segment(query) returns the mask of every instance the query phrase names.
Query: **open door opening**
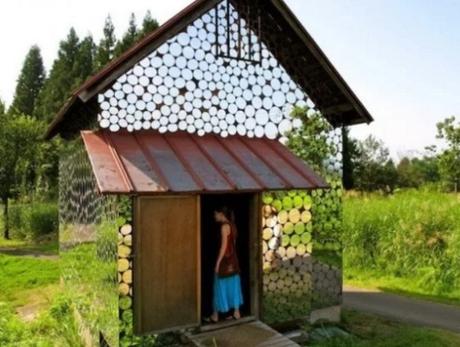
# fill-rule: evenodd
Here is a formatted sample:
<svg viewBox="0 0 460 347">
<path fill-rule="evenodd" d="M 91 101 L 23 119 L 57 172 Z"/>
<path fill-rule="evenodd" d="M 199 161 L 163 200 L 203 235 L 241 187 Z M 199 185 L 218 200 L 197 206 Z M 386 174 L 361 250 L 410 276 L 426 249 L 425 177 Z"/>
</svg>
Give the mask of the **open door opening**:
<svg viewBox="0 0 460 347">
<path fill-rule="evenodd" d="M 236 247 L 241 270 L 240 276 L 244 303 L 240 309 L 242 317 L 256 316 L 254 301 L 257 299 L 257 288 L 258 279 L 253 277 L 258 277 L 254 271 L 258 266 L 254 263 L 257 258 L 254 247 L 251 246 L 257 234 L 255 220 L 258 214 L 254 206 L 254 200 L 257 196 L 253 194 L 226 194 L 222 195 L 201 195 L 201 313 L 202 317 L 208 317 L 213 312 L 213 293 L 214 269 L 220 245 L 220 227 L 218 223 L 214 221 L 214 210 L 220 206 L 228 206 L 234 213 L 236 226 L 238 230 L 238 235 Z M 224 320 L 226 316 L 221 314 L 219 320 Z"/>
</svg>

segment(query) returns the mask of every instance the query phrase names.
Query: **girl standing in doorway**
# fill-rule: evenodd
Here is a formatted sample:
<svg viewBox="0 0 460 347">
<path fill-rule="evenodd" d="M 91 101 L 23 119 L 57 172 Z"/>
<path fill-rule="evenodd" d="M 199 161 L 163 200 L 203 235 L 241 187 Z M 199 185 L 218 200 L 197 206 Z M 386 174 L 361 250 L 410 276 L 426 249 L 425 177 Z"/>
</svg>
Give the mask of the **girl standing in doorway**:
<svg viewBox="0 0 460 347">
<path fill-rule="evenodd" d="M 228 318 L 237 320 L 241 318 L 240 308 L 243 303 L 243 298 L 241 286 L 240 269 L 236 249 L 236 245 L 237 231 L 233 213 L 228 207 L 224 206 L 214 210 L 214 217 L 216 222 L 220 223 L 220 233 L 221 237 L 220 248 L 216 262 L 214 271 L 213 304 L 213 314 L 206 320 L 211 323 L 217 323 L 219 318 L 219 313 L 226 313 L 233 309 L 233 315 Z"/>
</svg>

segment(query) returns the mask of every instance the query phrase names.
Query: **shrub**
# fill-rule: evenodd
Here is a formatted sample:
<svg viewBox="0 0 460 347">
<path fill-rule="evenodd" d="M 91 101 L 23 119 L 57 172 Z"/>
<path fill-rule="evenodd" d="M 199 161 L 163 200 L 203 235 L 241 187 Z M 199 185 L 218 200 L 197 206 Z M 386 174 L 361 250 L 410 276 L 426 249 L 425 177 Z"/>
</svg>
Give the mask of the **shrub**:
<svg viewBox="0 0 460 347">
<path fill-rule="evenodd" d="M 35 204 L 30 207 L 29 218 L 29 229 L 33 238 L 37 238 L 40 236 L 58 232 L 58 209 L 56 204 Z"/>
<path fill-rule="evenodd" d="M 9 217 L 11 233 L 14 238 L 24 239 L 24 238 L 36 240 L 42 236 L 57 233 L 58 227 L 58 209 L 56 203 L 31 203 L 29 204 L 12 204 L 9 211 Z"/>
<path fill-rule="evenodd" d="M 11 237 L 17 239 L 23 239 L 27 236 L 24 232 L 23 219 L 22 215 L 23 209 L 23 205 L 10 205 L 9 210 L 8 217 L 9 215 L 9 225 Z"/>
</svg>

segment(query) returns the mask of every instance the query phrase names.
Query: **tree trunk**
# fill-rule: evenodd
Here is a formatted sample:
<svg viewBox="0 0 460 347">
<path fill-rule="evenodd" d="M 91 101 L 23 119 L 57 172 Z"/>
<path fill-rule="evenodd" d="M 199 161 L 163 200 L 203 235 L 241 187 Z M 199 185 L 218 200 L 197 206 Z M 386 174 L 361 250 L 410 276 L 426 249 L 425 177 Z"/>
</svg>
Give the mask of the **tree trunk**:
<svg viewBox="0 0 460 347">
<path fill-rule="evenodd" d="M 4 238 L 6 239 L 10 239 L 9 230 L 9 225 L 8 206 L 8 198 L 2 198 L 2 202 L 4 207 L 3 215 L 4 221 Z"/>
</svg>

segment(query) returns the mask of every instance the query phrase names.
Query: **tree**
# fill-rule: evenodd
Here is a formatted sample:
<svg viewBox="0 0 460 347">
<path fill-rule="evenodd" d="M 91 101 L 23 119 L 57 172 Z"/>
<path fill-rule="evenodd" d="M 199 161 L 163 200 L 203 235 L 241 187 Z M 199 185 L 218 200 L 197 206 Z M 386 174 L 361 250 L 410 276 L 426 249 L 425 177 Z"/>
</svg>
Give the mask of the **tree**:
<svg viewBox="0 0 460 347">
<path fill-rule="evenodd" d="M 428 146 L 425 148 L 425 152 L 421 158 L 413 158 L 412 163 L 416 172 L 421 176 L 423 183 L 432 183 L 439 182 L 440 180 L 439 168 L 437 150 L 435 146 Z"/>
<path fill-rule="evenodd" d="M 356 163 L 357 159 L 360 155 L 358 147 L 357 140 L 350 137 L 349 134 L 349 127 L 342 127 L 342 146 L 343 170 L 342 175 L 343 185 L 345 189 L 350 189 L 354 188 L 354 176 L 356 167 Z"/>
<path fill-rule="evenodd" d="M 72 89 L 75 85 L 74 67 L 79 51 L 79 39 L 74 29 L 71 28 L 65 41 L 61 41 L 59 46 L 58 57 L 53 63 L 50 73 L 37 100 L 37 107 L 34 114 L 39 118 L 48 122 L 52 119 L 68 98 Z"/>
<path fill-rule="evenodd" d="M 159 26 L 159 25 L 156 19 L 152 18 L 152 16 L 150 11 L 149 9 L 143 19 L 142 28 L 138 34 L 138 40 L 143 38 L 152 32 L 156 30 Z"/>
<path fill-rule="evenodd" d="M 438 133 L 437 138 L 444 140 L 448 147 L 439 156 L 439 170 L 441 178 L 445 186 L 449 190 L 458 191 L 460 186 L 460 122 L 456 122 L 456 118 L 452 116 L 437 124 Z"/>
<path fill-rule="evenodd" d="M 4 213 L 4 238 L 9 240 L 9 220 L 8 215 L 9 199 L 17 196 L 19 184 L 30 169 L 31 162 L 33 163 L 40 149 L 39 143 L 42 139 L 44 128 L 43 123 L 29 116 L 21 115 L 2 115 L 0 121 L 2 125 L 0 128 L 0 199 L 3 205 Z"/>
<path fill-rule="evenodd" d="M 327 141 L 328 136 L 326 135 L 333 129 L 330 125 L 319 112 L 314 112 L 307 107 L 295 107 L 291 115 L 295 119 L 300 119 L 302 122 L 302 126 L 298 128 L 294 128 L 288 135 L 288 141 L 287 146 L 298 156 L 307 162 L 316 170 L 320 172 L 325 172 L 324 163 L 325 159 L 329 158 L 335 154 L 335 147 Z"/>
<path fill-rule="evenodd" d="M 128 49 L 137 41 L 139 33 L 137 28 L 135 16 L 133 12 L 130 17 L 129 24 L 128 28 L 126 32 L 123 36 L 121 40 L 116 44 L 115 51 L 115 56 L 119 56 L 125 52 Z"/>
<path fill-rule="evenodd" d="M 103 32 L 103 37 L 99 43 L 95 59 L 95 70 L 99 70 L 104 67 L 107 63 L 113 59 L 114 55 L 114 50 L 116 42 L 115 32 L 115 28 L 112 22 L 110 15 L 108 15 L 105 21 Z"/>
<path fill-rule="evenodd" d="M 89 35 L 80 42 L 74 63 L 73 70 L 73 77 L 74 79 L 73 84 L 73 88 L 76 88 L 82 84 L 92 73 L 94 69 L 94 59 L 96 51 L 96 46 L 94 43 L 92 36 Z"/>
<path fill-rule="evenodd" d="M 90 76 L 93 71 L 93 65 L 96 47 L 91 36 L 88 36 L 81 41 L 72 27 L 66 39 L 60 43 L 57 59 L 54 62 L 48 78 L 45 82 L 44 86 L 39 96 L 35 113 L 37 117 L 48 122 L 53 118 L 69 97 L 72 91 L 80 85 Z"/>
<path fill-rule="evenodd" d="M 397 184 L 397 172 L 394 163 L 390 158 L 389 154 L 389 150 L 385 147 L 383 142 L 377 139 L 371 135 L 363 141 L 358 142 L 359 157 L 357 157 L 355 175 L 355 185 L 359 190 L 371 191 L 380 189 L 386 191 L 392 191 Z"/>
<path fill-rule="evenodd" d="M 1 99 L 0 100 L 0 119 L 3 115 L 4 117 L 5 111 L 5 105 Z"/>
<path fill-rule="evenodd" d="M 32 115 L 34 112 L 36 100 L 45 80 L 45 70 L 39 46 L 32 46 L 27 55 L 24 62 L 19 76 L 17 82 L 15 93 L 12 104 L 9 110 L 9 113 L 23 114 Z"/>
<path fill-rule="evenodd" d="M 398 180 L 398 187 L 418 187 L 422 183 L 422 179 L 416 171 L 411 159 L 407 157 L 403 157 L 400 161 L 397 166 Z"/>
</svg>

